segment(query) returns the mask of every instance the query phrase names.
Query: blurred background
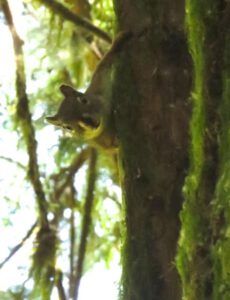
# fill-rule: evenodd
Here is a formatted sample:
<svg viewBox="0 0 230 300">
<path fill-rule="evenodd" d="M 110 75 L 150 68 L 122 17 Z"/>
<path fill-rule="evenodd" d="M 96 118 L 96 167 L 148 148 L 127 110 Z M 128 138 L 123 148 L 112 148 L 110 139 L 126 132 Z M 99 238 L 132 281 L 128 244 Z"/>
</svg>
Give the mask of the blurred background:
<svg viewBox="0 0 230 300">
<path fill-rule="evenodd" d="M 116 299 L 119 292 L 120 264 L 120 239 L 122 232 L 121 194 L 118 182 L 116 155 L 110 154 L 98 153 L 89 146 L 46 123 L 44 117 L 55 113 L 61 100 L 59 87 L 63 82 L 84 91 L 98 62 L 109 47 L 115 26 L 112 0 L 87 0 L 39 1 L 3 0 L 0 12 L 0 162 L 1 169 L 0 176 L 1 185 L 0 236 L 1 249 L 0 258 L 0 299 L 78 299 Z"/>
</svg>

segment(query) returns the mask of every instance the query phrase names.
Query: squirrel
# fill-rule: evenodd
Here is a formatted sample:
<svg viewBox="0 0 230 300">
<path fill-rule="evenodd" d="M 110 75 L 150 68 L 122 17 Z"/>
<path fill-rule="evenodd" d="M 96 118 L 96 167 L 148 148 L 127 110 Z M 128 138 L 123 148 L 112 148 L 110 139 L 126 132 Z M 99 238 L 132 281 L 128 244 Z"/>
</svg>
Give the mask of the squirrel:
<svg viewBox="0 0 230 300">
<path fill-rule="evenodd" d="M 135 35 L 130 31 L 122 31 L 117 36 L 108 52 L 107 52 L 98 65 L 94 73 L 90 85 L 83 94 L 72 87 L 64 84 L 60 86 L 60 90 L 64 97 L 55 116 L 46 117 L 46 120 L 53 125 L 63 128 L 71 132 L 75 135 L 87 141 L 93 145 L 103 149 L 112 150 L 118 148 L 118 143 L 113 123 L 111 93 L 112 71 L 112 65 L 119 52 L 123 50 L 125 44 Z"/>
</svg>

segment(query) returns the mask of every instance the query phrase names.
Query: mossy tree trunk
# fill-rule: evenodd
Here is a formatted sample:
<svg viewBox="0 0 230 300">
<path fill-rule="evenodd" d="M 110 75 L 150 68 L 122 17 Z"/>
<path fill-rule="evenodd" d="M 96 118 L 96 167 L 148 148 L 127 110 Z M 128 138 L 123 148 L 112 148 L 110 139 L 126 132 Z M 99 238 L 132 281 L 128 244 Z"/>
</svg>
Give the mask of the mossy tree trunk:
<svg viewBox="0 0 230 300">
<path fill-rule="evenodd" d="M 191 61 L 187 45 L 184 26 L 185 4 L 183 0 L 150 1 L 146 0 L 116 0 L 115 5 L 119 30 L 125 30 L 138 31 L 147 25 L 148 29 L 145 34 L 133 40 L 117 64 L 114 85 L 114 112 L 120 143 L 120 151 L 126 226 L 126 238 L 123 257 L 123 266 L 122 299 L 129 300 L 158 300 L 181 299 L 181 289 L 180 280 L 174 263 L 180 227 L 179 215 L 182 205 L 182 188 L 185 178 L 188 165 L 188 142 L 189 106 L 189 97 L 191 89 Z"/>
<path fill-rule="evenodd" d="M 185 187 L 186 200 L 182 214 L 182 228 L 177 263 L 182 280 L 184 298 L 190 300 L 204 300 L 208 299 L 217 300 L 230 300 L 230 236 L 229 231 L 230 207 L 230 82 L 230 2 L 217 0 L 186 0 L 186 20 L 188 31 L 189 47 L 192 55 L 194 66 L 193 109 L 191 124 L 191 147 L 190 168 Z"/>
</svg>

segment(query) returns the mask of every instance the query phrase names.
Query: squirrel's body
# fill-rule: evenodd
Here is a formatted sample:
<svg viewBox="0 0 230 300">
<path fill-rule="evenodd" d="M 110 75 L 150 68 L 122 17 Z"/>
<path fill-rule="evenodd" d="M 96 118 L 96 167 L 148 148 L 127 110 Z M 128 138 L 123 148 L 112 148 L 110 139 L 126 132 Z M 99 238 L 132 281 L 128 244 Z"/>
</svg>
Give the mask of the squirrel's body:
<svg viewBox="0 0 230 300">
<path fill-rule="evenodd" d="M 106 54 L 99 64 L 95 71 L 90 84 L 85 93 L 82 93 L 77 91 L 71 87 L 63 84 L 60 88 L 64 98 L 56 114 L 51 117 L 47 117 L 47 121 L 55 125 L 71 131 L 78 136 L 84 139 L 92 142 L 92 144 L 97 145 L 102 148 L 109 149 L 113 149 L 117 148 L 117 140 L 114 128 L 111 94 L 112 74 L 112 64 L 119 51 L 123 48 L 123 46 L 132 36 L 131 32 L 121 32 L 115 40 L 110 50 Z"/>
</svg>

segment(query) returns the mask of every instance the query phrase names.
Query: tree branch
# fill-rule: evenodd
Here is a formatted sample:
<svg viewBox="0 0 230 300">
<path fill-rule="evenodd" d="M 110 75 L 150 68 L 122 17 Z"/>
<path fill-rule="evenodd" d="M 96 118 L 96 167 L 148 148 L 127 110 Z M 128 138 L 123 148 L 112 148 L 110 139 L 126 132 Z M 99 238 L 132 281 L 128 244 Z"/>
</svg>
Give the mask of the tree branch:
<svg viewBox="0 0 230 300">
<path fill-rule="evenodd" d="M 22 45 L 22 41 L 17 33 L 13 20 L 9 5 L 7 0 L 2 0 L 1 2 L 2 10 L 11 33 L 13 41 L 15 57 L 16 69 L 16 93 L 18 101 L 17 104 L 17 117 L 21 127 L 23 137 L 25 141 L 29 158 L 28 167 L 28 176 L 31 183 L 33 187 L 35 193 L 38 206 L 41 225 L 46 227 L 48 226 L 47 213 L 47 204 L 44 191 L 40 179 L 40 174 L 37 159 L 37 142 L 35 138 L 35 131 L 32 122 L 31 114 L 29 108 L 29 101 L 26 92 L 26 81 L 25 74 L 24 55 Z"/>
<path fill-rule="evenodd" d="M 9 255 L 0 263 L 0 269 L 11 259 L 24 244 L 29 238 L 31 236 L 38 224 L 38 222 L 36 221 L 29 230 L 23 239 L 22 239 L 20 243 L 15 246 L 11 251 Z"/>
<path fill-rule="evenodd" d="M 78 253 L 78 258 L 76 267 L 76 271 L 74 296 L 74 300 L 78 300 L 78 295 L 81 277 L 82 277 L 84 258 L 85 258 L 87 239 L 90 231 L 92 206 L 94 197 L 94 189 L 97 175 L 96 172 L 97 153 L 95 149 L 91 149 L 91 153 L 89 165 L 88 182 L 87 191 L 84 209 L 84 214 L 82 224 L 82 228 L 81 232 L 80 243 Z"/>
<path fill-rule="evenodd" d="M 72 204 L 71 207 L 70 226 L 69 234 L 70 242 L 70 247 L 69 252 L 70 262 L 69 281 L 69 296 L 72 300 L 73 298 L 75 282 L 74 261 L 75 263 L 75 247 L 76 237 L 75 218 L 75 196 L 76 192 L 74 188 L 73 182 L 72 181 L 71 194 L 71 200 Z"/>
<path fill-rule="evenodd" d="M 4 160 L 8 162 L 16 165 L 20 168 L 24 170 L 26 170 L 26 167 L 24 165 L 17 161 L 15 161 L 11 158 L 3 156 L 0 156 L 0 159 Z"/>
<path fill-rule="evenodd" d="M 55 194 L 55 199 L 59 199 L 65 189 L 71 182 L 73 177 L 76 173 L 82 166 L 84 163 L 88 158 L 90 154 L 90 148 L 87 148 L 83 150 L 82 151 L 80 154 L 77 154 L 69 168 L 64 170 L 63 172 L 68 172 L 64 182 L 56 189 Z M 53 176 L 54 180 L 56 176 L 60 177 L 59 176 L 59 174 Z"/>
<path fill-rule="evenodd" d="M 67 300 L 65 293 L 65 292 L 62 281 L 63 279 L 63 273 L 59 270 L 60 271 L 56 271 L 57 276 L 57 280 L 56 284 L 58 292 L 59 299 L 62 300 Z"/>
<path fill-rule="evenodd" d="M 111 37 L 105 32 L 94 25 L 88 21 L 88 20 L 81 17 L 76 14 L 71 12 L 70 10 L 60 3 L 55 0 L 38 0 L 42 3 L 49 8 L 54 12 L 62 17 L 78 26 L 79 26 L 91 32 L 100 38 L 109 43 L 113 42 L 112 41 Z"/>
<path fill-rule="evenodd" d="M 91 148 L 86 148 L 76 155 L 71 164 L 68 168 L 63 169 L 57 174 L 52 175 L 51 177 L 55 182 L 55 186 L 56 188 L 54 192 L 54 201 L 58 202 L 63 193 L 68 186 L 70 188 L 69 201 L 71 201 L 71 206 L 70 204 L 71 209 L 70 230 L 70 254 L 69 252 L 70 259 L 70 263 L 69 286 L 69 295 L 72 299 L 73 297 L 75 286 L 74 258 L 75 240 L 75 222 L 74 218 L 75 204 L 75 198 L 74 196 L 75 192 L 73 184 L 73 180 L 75 175 L 89 157 L 91 156 L 92 150 Z"/>
</svg>

